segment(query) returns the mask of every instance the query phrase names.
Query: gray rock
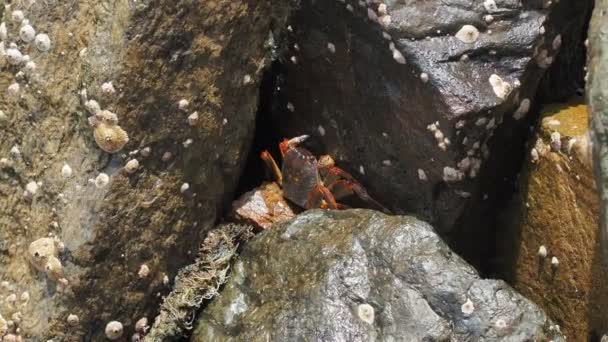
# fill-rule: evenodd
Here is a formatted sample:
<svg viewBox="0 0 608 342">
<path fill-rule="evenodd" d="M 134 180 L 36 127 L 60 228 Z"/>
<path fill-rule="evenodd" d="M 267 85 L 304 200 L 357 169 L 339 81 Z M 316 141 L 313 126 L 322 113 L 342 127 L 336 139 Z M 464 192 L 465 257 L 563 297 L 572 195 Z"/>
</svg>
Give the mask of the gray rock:
<svg viewBox="0 0 608 342">
<path fill-rule="evenodd" d="M 591 118 L 590 127 L 593 144 L 593 156 L 595 173 L 601 200 L 600 233 L 600 241 L 604 262 L 608 263 L 608 160 L 607 156 L 608 152 L 608 30 L 606 24 L 608 17 L 608 0 L 600 0 L 596 2 L 590 26 L 588 42 L 589 47 L 588 58 L 588 71 L 587 100 L 589 104 Z"/>
<path fill-rule="evenodd" d="M 343 211 L 310 210 L 285 223 L 276 225 L 253 240 L 246 246 L 222 294 L 206 308 L 199 319 L 192 341 L 371 341 L 418 341 L 429 340 L 486 341 L 563 340 L 542 310 L 501 281 L 480 279 L 474 269 L 451 251 L 428 224 L 411 217 L 389 216 L 372 211 L 359 209 Z"/>
<path fill-rule="evenodd" d="M 334 156 L 338 164 L 354 174 L 368 189 L 373 197 L 395 211 L 412 213 L 432 223 L 439 233 L 453 233 L 465 213 L 474 210 L 486 193 L 492 198 L 495 183 L 503 182 L 503 163 L 511 163 L 512 147 L 525 143 L 513 132 L 526 132 L 525 120 L 515 120 L 513 115 L 525 99 L 533 99 L 541 78 L 561 48 L 555 42 L 565 28 L 582 30 L 586 12 L 579 7 L 591 8 L 591 1 L 559 2 L 506 0 L 496 1 L 497 9 L 485 9 L 483 1 L 473 0 L 453 1 L 427 0 L 404 1 L 385 1 L 390 23 L 381 16 L 382 11 L 377 4 L 360 6 L 361 1 L 301 1 L 301 8 L 294 14 L 288 50 L 284 57 L 285 71 L 277 84 L 279 99 L 272 118 L 284 137 L 310 133 L 313 152 L 326 152 Z M 455 36 L 466 25 L 473 25 L 479 33 L 464 42 Z M 486 162 L 496 154 L 496 161 Z M 427 177 L 419 177 L 421 169 Z M 436 129 L 428 128 L 438 122 Z"/>
<path fill-rule="evenodd" d="M 125 337 L 134 334 L 134 324 L 143 316 L 154 318 L 163 295 L 168 293 L 179 268 L 193 260 L 203 237 L 214 224 L 236 185 L 253 135 L 260 73 L 269 57 L 265 42 L 273 25 L 284 27 L 287 7 L 268 1 L 243 2 L 141 1 L 84 0 L 80 1 L 13 1 L 3 15 L 9 34 L 4 46 L 15 43 L 24 56 L 28 54 L 37 67 L 20 72 L 26 65 L 8 65 L 1 57 L 0 91 L 3 95 L 16 79 L 20 84 L 18 97 L 2 97 L 1 109 L 6 115 L 0 136 L 0 280 L 9 285 L 0 289 L 0 297 L 29 292 L 29 304 L 19 308 L 23 317 L 18 327 L 24 341 L 103 341 L 105 325 L 112 320 L 122 322 Z M 63 242 L 65 249 L 59 256 L 67 282 L 57 282 L 28 264 L 28 244 L 51 233 Z M 111 110 L 130 140 L 121 151 L 110 155 L 98 147 L 87 117 L 95 108 Z M 37 32 L 49 34 L 51 49 L 45 52 L 18 39 L 19 24 L 11 19 L 12 11 L 20 10 Z M 140 167 L 133 174 L 121 170 L 131 157 L 137 159 Z M 89 182 L 102 172 L 108 175 L 107 184 L 99 188 Z M 33 181 L 41 183 L 35 194 L 24 195 L 24 186 Z M 18 307 L 1 305 L 0 314 L 9 319 Z M 79 317 L 77 326 L 66 324 L 70 313 Z M 61 169 L 67 162 L 72 171 L 69 177 L 62 176 Z M 187 118 L 197 110 L 198 121 L 190 123 Z M 183 182 L 189 184 L 189 190 L 180 192 Z"/>
</svg>

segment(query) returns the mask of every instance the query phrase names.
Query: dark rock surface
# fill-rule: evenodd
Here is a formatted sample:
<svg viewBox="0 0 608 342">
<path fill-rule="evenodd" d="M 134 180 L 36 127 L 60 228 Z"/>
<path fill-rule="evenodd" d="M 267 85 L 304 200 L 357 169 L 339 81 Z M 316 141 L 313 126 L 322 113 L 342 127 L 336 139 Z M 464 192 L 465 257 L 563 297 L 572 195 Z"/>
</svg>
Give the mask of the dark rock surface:
<svg viewBox="0 0 608 342">
<path fill-rule="evenodd" d="M 250 242 L 244 249 L 222 294 L 205 309 L 198 322 L 191 341 L 289 341 L 296 340 L 319 341 L 358 341 L 381 340 L 411 341 L 436 340 L 477 341 L 490 340 L 512 341 L 543 340 L 562 341 L 551 322 L 537 306 L 517 293 L 501 280 L 481 280 L 474 269 L 451 251 L 428 224 L 411 217 L 390 216 L 367 210 L 328 211 L 312 209 L 285 223 L 275 225 Z"/>
<path fill-rule="evenodd" d="M 513 151 L 523 151 L 527 121 L 513 118 L 525 117 L 526 107 L 534 106 L 534 97 L 541 78 L 556 57 L 565 39 L 560 36 L 566 28 L 581 31 L 592 1 L 566 2 L 498 0 L 495 9 L 481 1 L 449 1 L 422 0 L 418 1 L 385 1 L 387 16 L 381 16 L 385 9 L 375 2 L 345 1 L 301 1 L 301 8 L 293 15 L 289 37 L 289 50 L 284 57 L 284 73 L 277 78 L 278 99 L 272 117 L 283 136 L 312 134 L 310 147 L 316 153 L 330 153 L 340 166 L 354 174 L 368 189 L 372 196 L 396 212 L 412 213 L 429 222 L 444 236 L 451 234 L 462 240 L 474 240 L 480 231 L 469 232 L 471 238 L 463 237 L 463 231 L 474 229 L 489 230 L 487 222 L 477 223 L 486 202 L 490 203 L 502 192 L 503 179 L 520 158 Z M 465 25 L 473 25 L 479 32 L 476 42 L 466 43 L 455 36 Z M 495 90 L 491 83 L 501 85 L 497 77 L 510 85 Z M 458 252 L 467 253 L 470 249 L 464 246 Z"/>
<path fill-rule="evenodd" d="M 104 341 L 104 328 L 109 321 L 122 322 L 125 337 L 133 334 L 135 322 L 143 317 L 154 318 L 163 294 L 168 293 L 179 268 L 193 260 L 203 237 L 214 224 L 238 181 L 253 133 L 258 97 L 259 74 L 269 59 L 265 42 L 271 29 L 284 26 L 286 8 L 271 1 L 82 1 L 9 1 L 3 17 L 7 30 L 3 52 L 14 43 L 24 56 L 28 53 L 36 68 L 10 64 L 5 54 L 1 55 L 0 96 L 0 214 L 0 296 L 28 294 L 30 304 L 17 307 L 1 305 L 0 315 L 9 320 L 20 310 L 21 321 L 15 326 L 26 341 Z M 89 114 L 84 100 L 96 100 L 101 108 L 114 112 L 130 140 L 122 151 L 111 155 L 100 149 L 86 118 Z M 66 281 L 59 284 L 28 264 L 28 244 L 50 234 L 58 237 L 64 248 L 59 256 Z M 13 11 L 20 11 L 36 31 L 50 36 L 50 50 L 44 52 L 19 37 L 20 26 Z M 122 168 L 129 159 L 137 159 L 140 167 L 129 174 Z M 90 184 L 102 173 L 107 174 L 107 183 Z M 68 315 L 78 316 L 78 323 L 67 325 Z M 198 121 L 187 118 L 198 111 Z M 70 166 L 69 174 L 62 171 L 66 164 Z"/>
</svg>

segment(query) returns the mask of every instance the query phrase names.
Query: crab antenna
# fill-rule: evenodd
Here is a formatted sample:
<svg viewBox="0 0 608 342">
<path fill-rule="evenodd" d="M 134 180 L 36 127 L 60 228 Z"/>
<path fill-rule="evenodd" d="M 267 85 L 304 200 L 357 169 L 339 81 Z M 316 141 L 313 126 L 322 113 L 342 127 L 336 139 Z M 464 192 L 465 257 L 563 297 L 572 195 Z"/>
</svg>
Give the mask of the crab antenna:
<svg viewBox="0 0 608 342">
<path fill-rule="evenodd" d="M 302 136 L 295 137 L 288 140 L 288 145 L 290 146 L 294 146 L 299 144 L 303 142 L 310 137 L 308 136 L 310 135 L 300 135 Z"/>
</svg>

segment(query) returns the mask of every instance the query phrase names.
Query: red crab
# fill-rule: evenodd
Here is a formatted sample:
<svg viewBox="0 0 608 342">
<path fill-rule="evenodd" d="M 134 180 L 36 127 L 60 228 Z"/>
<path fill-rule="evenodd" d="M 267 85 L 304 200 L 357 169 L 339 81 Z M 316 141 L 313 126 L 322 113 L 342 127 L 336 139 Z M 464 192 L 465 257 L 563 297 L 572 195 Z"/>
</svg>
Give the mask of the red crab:
<svg viewBox="0 0 608 342">
<path fill-rule="evenodd" d="M 298 145 L 308 138 L 307 134 L 290 139 L 285 139 L 278 145 L 283 158 L 282 167 L 280 169 L 271 154 L 267 151 L 261 152 L 261 157 L 267 164 L 274 174 L 277 182 L 283 189 L 284 197 L 299 206 L 306 209 L 317 208 L 342 209 L 349 207 L 336 201 L 350 195 L 355 194 L 364 201 L 389 214 L 387 209 L 370 197 L 366 190 L 347 172 L 335 166 L 334 161 L 329 155 L 323 155 L 317 160 L 312 153 Z"/>
</svg>

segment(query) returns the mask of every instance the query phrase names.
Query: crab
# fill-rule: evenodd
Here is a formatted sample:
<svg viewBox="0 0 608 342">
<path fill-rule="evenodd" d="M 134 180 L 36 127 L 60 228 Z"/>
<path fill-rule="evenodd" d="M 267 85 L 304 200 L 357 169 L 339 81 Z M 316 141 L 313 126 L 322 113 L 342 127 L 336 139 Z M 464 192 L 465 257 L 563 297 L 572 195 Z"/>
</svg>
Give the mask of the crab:
<svg viewBox="0 0 608 342">
<path fill-rule="evenodd" d="M 354 194 L 366 203 L 389 214 L 388 210 L 370 196 L 363 186 L 347 172 L 336 166 L 332 157 L 328 155 L 323 155 L 318 159 L 308 150 L 298 145 L 308 139 L 308 134 L 284 140 L 279 144 L 279 149 L 282 156 L 282 167 L 280 168 L 270 153 L 266 150 L 261 153 L 261 157 L 268 166 L 276 178 L 276 182 L 282 187 L 284 198 L 305 209 L 320 208 L 331 209 L 345 209 L 349 207 L 337 201 Z"/>
</svg>

